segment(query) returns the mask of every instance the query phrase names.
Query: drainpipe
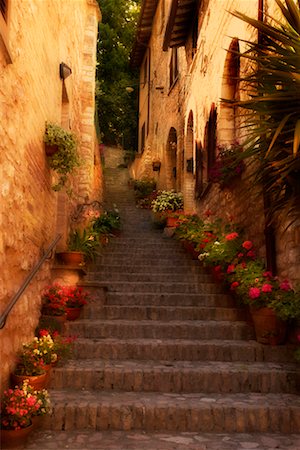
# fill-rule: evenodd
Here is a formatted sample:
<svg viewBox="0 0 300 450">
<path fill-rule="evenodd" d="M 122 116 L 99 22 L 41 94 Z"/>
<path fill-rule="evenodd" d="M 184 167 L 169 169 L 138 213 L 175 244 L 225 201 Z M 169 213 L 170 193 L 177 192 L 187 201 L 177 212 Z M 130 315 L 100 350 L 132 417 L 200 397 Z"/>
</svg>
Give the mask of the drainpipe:
<svg viewBox="0 0 300 450">
<path fill-rule="evenodd" d="M 273 275 L 276 275 L 277 271 L 276 254 L 276 238 L 274 226 L 270 224 L 267 217 L 268 211 L 271 205 L 270 195 L 264 187 L 263 194 L 264 211 L 265 219 L 265 230 L 264 228 L 266 251 L 266 261 L 268 270 L 272 272 Z M 264 21 L 264 0 L 258 0 L 258 20 L 262 22 Z M 258 43 L 263 45 L 263 33 L 260 31 L 258 31 Z"/>
</svg>

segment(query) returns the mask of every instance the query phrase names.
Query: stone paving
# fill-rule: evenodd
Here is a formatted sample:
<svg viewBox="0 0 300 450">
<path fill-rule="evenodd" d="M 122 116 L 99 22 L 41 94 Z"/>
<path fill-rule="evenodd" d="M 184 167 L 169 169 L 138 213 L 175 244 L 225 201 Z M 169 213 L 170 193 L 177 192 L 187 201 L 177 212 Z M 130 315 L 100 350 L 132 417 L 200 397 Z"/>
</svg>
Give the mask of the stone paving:
<svg viewBox="0 0 300 450">
<path fill-rule="evenodd" d="M 77 449 L 84 450 L 173 450 L 248 450 L 252 449 L 261 450 L 300 450 L 300 435 L 287 435 L 287 436 L 272 434 L 221 434 L 195 433 L 189 432 L 177 434 L 130 432 L 120 432 L 116 431 L 106 432 L 96 432 L 92 431 L 76 432 L 44 432 L 40 431 L 35 433 L 24 448 L 27 450 L 33 449 L 44 450 L 61 450 L 66 449 L 73 450 Z"/>
<path fill-rule="evenodd" d="M 58 419 L 63 410 L 63 404 L 76 405 L 67 407 L 64 422 L 64 428 L 55 428 L 55 414 L 51 429 L 37 430 L 29 439 L 23 449 L 55 450 L 70 449 L 89 450 L 93 449 L 110 450 L 121 450 L 125 449 L 140 450 L 183 450 L 187 449 L 196 450 L 241 450 L 245 449 L 272 450 L 300 450 L 300 425 L 299 434 L 257 433 L 222 433 L 217 431 L 213 433 L 195 431 L 185 431 L 179 432 L 175 425 L 181 421 L 176 416 L 180 414 L 180 403 L 185 403 L 189 397 L 196 410 L 201 407 L 205 413 L 202 418 L 201 411 L 197 420 L 199 424 L 206 419 L 208 414 L 213 416 L 214 404 L 219 405 L 218 412 L 221 418 L 225 413 L 227 398 L 231 407 L 233 417 L 249 405 L 249 420 L 254 421 L 257 428 L 260 420 L 268 420 L 264 416 L 266 410 L 271 424 L 276 428 L 288 429 L 292 414 L 289 405 L 295 405 L 295 411 L 297 411 L 298 398 L 293 395 L 293 382 L 291 386 L 291 394 L 287 392 L 281 395 L 269 393 L 263 398 L 255 391 L 248 394 L 242 391 L 236 394 L 230 393 L 233 384 L 226 384 L 222 378 L 222 372 L 229 373 L 233 376 L 235 363 L 233 342 L 220 340 L 220 344 L 232 348 L 232 354 L 227 351 L 226 354 L 230 356 L 229 364 L 221 361 L 209 362 L 205 357 L 203 362 L 192 364 L 193 357 L 182 364 L 182 369 L 189 370 L 194 367 L 193 373 L 197 373 L 197 367 L 201 367 L 203 373 L 207 372 L 207 377 L 212 377 L 211 370 L 220 377 L 219 381 L 214 380 L 217 384 L 222 385 L 224 391 L 220 390 L 216 393 L 209 394 L 208 390 L 203 394 L 180 394 L 169 392 L 163 392 L 160 399 L 155 401 L 167 406 L 173 402 L 177 406 L 172 409 L 174 421 L 172 431 L 164 432 L 154 431 L 143 432 L 138 427 L 134 430 L 129 430 L 126 420 L 122 431 L 111 430 L 110 427 L 117 418 L 113 416 L 104 427 L 105 431 L 98 431 L 97 425 L 99 419 L 99 405 L 102 401 L 108 412 L 119 402 L 122 408 L 126 403 L 122 404 L 122 399 L 126 397 L 137 398 L 138 412 L 151 406 L 151 398 L 156 393 L 148 392 L 122 392 L 122 385 L 114 393 L 102 392 L 102 384 L 93 386 L 91 391 L 80 386 L 81 380 L 75 390 L 58 390 L 53 393 L 53 402 L 59 401 L 62 409 L 57 414 Z M 138 362 L 140 356 L 134 353 L 135 357 L 129 357 L 138 360 L 134 363 L 129 361 L 121 363 L 111 350 L 119 351 L 115 341 L 108 336 L 98 339 L 100 348 L 96 347 L 92 356 L 99 359 L 94 362 L 93 370 L 102 382 L 104 370 L 116 377 L 121 376 L 120 381 L 128 383 L 133 376 L 135 368 L 139 374 L 143 370 L 146 377 L 153 373 L 152 366 L 162 373 L 161 383 L 169 373 L 172 378 L 175 369 L 171 363 L 165 370 L 159 362 Z M 263 384 L 266 390 L 270 389 L 267 379 L 271 380 L 273 375 L 274 380 L 286 369 L 291 358 L 284 359 L 284 349 L 279 349 L 280 359 L 275 364 L 276 351 L 271 348 L 264 349 L 253 341 L 246 342 L 240 341 L 242 346 L 249 345 L 249 349 L 255 347 L 255 356 L 250 358 L 249 361 L 258 361 L 252 365 L 241 362 L 239 369 L 241 377 L 247 382 L 250 372 L 263 371 L 266 366 Z M 119 176 L 115 178 L 115 173 L 109 173 L 110 167 L 116 167 L 123 162 L 122 151 L 117 149 L 106 150 L 105 159 L 108 177 L 107 186 L 116 186 L 116 199 L 119 195 L 118 187 L 121 191 L 127 176 L 126 171 L 120 171 Z M 78 364 L 72 360 L 66 367 L 67 378 L 75 380 L 77 371 L 85 378 L 87 384 L 90 377 L 90 368 L 89 361 L 84 359 L 92 357 L 83 355 L 89 352 L 88 339 L 82 339 L 78 355 L 82 358 Z M 96 427 L 79 429 L 77 425 L 83 424 L 82 418 L 76 421 L 74 417 L 78 414 L 78 408 L 88 404 L 92 409 L 95 404 L 92 420 Z M 123 306 L 118 292 L 108 292 L 107 298 L 112 300 L 112 304 L 106 307 L 110 309 L 110 314 L 119 314 L 118 312 Z M 147 338 L 148 346 L 153 342 L 153 347 L 149 349 L 149 356 L 151 351 L 154 359 L 155 349 L 159 350 L 159 346 L 165 342 L 168 347 L 169 357 L 172 346 L 171 341 L 164 339 L 153 339 Z M 159 306 L 163 306 L 163 298 L 167 299 L 167 309 L 172 309 L 168 304 L 171 297 L 162 296 L 158 293 L 154 294 L 148 293 L 145 297 L 146 304 L 152 301 L 154 295 L 159 299 Z M 130 351 L 130 339 L 123 341 L 119 338 L 119 344 L 124 346 L 125 353 Z M 129 304 L 130 300 L 134 301 L 134 295 L 139 296 L 139 292 L 132 294 L 125 292 L 125 303 Z M 63 388 L 64 380 L 60 381 L 58 368 L 53 386 L 61 382 Z M 131 341 L 134 342 L 132 349 L 136 352 L 140 338 L 137 337 Z M 195 341 L 195 346 L 206 346 L 206 341 Z M 236 424 L 242 424 L 244 418 L 236 416 Z M 183 293 L 180 297 L 189 299 L 193 294 Z M 145 351 L 146 347 L 142 347 L 141 357 L 147 355 Z M 96 338 L 90 345 L 91 349 L 93 345 L 98 345 Z M 129 225 L 124 224 L 125 234 L 129 229 Z M 262 417 L 253 417 L 259 413 L 261 408 Z M 217 390 L 212 383 L 211 388 L 213 392 Z M 270 364 L 263 361 L 269 360 L 268 354 L 270 354 Z M 167 318 L 168 311 L 164 310 L 164 314 Z M 103 359 L 109 360 L 111 356 L 113 360 L 104 362 Z M 276 412 L 279 408 L 281 412 L 279 416 Z M 186 345 L 190 345 L 191 341 L 186 341 Z M 248 387 L 250 393 L 251 389 L 251 382 Z M 225 421 L 228 425 L 230 416 Z M 83 370 L 86 362 L 88 368 Z M 103 307 L 101 314 L 106 313 Z M 105 352 L 105 344 L 109 350 Z M 213 352 L 212 361 L 216 357 Z M 153 309 L 154 305 L 146 307 Z M 68 403 L 71 396 L 73 401 Z M 100 390 L 93 390 L 96 386 Z M 291 374 L 294 370 L 291 365 Z M 188 391 L 192 389 L 189 384 Z M 272 405 L 273 398 L 276 402 Z M 176 294 L 170 294 L 175 298 Z M 142 323 L 137 317 L 138 323 Z M 296 418 L 294 423 L 298 423 Z M 209 421 L 208 426 L 212 426 Z M 129 263 L 124 261 L 125 265 Z"/>
</svg>

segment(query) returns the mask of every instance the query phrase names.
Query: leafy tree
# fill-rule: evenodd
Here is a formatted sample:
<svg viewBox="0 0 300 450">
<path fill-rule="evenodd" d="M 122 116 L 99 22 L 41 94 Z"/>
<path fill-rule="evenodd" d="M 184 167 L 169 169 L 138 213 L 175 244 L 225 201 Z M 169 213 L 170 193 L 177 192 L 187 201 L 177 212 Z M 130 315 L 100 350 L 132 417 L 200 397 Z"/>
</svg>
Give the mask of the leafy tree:
<svg viewBox="0 0 300 450">
<path fill-rule="evenodd" d="M 135 149 L 137 138 L 137 88 L 129 92 L 125 87 L 138 86 L 138 73 L 130 69 L 130 54 L 134 39 L 139 11 L 139 0 L 98 0 L 101 8 L 102 16 L 102 21 L 100 25 L 98 47 L 98 62 L 96 96 L 100 132 L 102 141 L 107 144 L 120 144 L 126 149 Z"/>
<path fill-rule="evenodd" d="M 248 99 L 235 104 L 243 109 L 245 120 L 243 127 L 246 136 L 245 149 L 241 156 L 252 162 L 253 173 L 256 182 L 260 183 L 270 200 L 269 216 L 275 218 L 279 214 L 288 215 L 291 221 L 299 215 L 300 195 L 300 47 L 300 3 L 293 0 L 275 0 L 282 13 L 282 21 L 269 17 L 267 23 L 248 17 L 238 12 L 232 14 L 254 27 L 260 33 L 261 39 L 256 42 L 247 42 L 249 48 L 246 52 L 238 55 L 252 63 L 253 71 L 240 81 L 245 87 L 249 95 Z"/>
</svg>

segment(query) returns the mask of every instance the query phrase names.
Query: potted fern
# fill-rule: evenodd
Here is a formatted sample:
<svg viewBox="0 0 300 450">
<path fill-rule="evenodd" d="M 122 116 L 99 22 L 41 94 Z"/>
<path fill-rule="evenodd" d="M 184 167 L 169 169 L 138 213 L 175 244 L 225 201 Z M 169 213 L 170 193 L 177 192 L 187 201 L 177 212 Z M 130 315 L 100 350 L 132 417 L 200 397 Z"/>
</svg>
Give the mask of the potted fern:
<svg viewBox="0 0 300 450">
<path fill-rule="evenodd" d="M 79 166 L 79 159 L 77 151 L 77 141 L 76 137 L 73 133 L 66 130 L 54 123 L 46 122 L 46 127 L 44 136 L 45 150 L 48 157 L 50 168 L 55 171 L 56 171 L 59 176 L 58 182 L 53 187 L 52 185 L 53 190 L 58 191 L 65 186 L 68 176 L 74 169 L 75 167 Z"/>
</svg>

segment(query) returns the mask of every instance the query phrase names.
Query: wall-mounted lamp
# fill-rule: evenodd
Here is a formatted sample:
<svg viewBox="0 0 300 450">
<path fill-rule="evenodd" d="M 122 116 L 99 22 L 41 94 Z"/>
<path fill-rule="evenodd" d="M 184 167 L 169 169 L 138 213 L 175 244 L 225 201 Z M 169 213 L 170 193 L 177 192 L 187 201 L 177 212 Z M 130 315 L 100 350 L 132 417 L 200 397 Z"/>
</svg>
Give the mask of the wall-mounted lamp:
<svg viewBox="0 0 300 450">
<path fill-rule="evenodd" d="M 64 63 L 60 63 L 59 70 L 60 77 L 63 81 L 64 80 L 72 74 L 72 72 L 71 68 Z"/>
</svg>

